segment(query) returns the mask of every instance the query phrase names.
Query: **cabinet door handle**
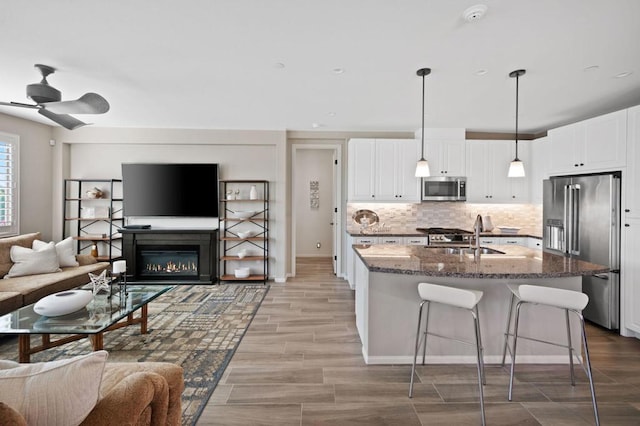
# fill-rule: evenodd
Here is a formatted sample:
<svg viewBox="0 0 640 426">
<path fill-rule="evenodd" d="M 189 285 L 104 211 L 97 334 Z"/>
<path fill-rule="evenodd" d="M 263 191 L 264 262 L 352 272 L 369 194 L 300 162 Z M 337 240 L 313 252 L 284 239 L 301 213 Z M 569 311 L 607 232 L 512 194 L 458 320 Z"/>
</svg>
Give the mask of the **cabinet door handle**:
<svg viewBox="0 0 640 426">
<path fill-rule="evenodd" d="M 625 212 L 629 213 L 630 211 L 630 209 L 625 209 Z"/>
<path fill-rule="evenodd" d="M 628 224 L 623 225 L 626 227 L 630 227 L 630 225 Z"/>
</svg>

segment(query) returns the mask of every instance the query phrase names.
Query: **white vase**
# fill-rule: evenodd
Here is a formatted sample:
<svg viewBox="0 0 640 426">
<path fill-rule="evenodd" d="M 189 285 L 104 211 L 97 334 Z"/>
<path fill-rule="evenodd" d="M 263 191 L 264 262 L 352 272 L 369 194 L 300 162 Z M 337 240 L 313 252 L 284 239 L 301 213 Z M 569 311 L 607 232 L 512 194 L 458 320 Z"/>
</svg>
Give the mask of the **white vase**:
<svg viewBox="0 0 640 426">
<path fill-rule="evenodd" d="M 491 216 L 488 215 L 483 217 L 483 230 L 487 232 L 491 232 L 494 228 L 493 224 L 492 223 Z"/>
<path fill-rule="evenodd" d="M 250 200 L 254 200 L 258 199 L 258 195 L 257 190 L 255 185 L 252 185 L 250 191 L 249 196 Z"/>
</svg>

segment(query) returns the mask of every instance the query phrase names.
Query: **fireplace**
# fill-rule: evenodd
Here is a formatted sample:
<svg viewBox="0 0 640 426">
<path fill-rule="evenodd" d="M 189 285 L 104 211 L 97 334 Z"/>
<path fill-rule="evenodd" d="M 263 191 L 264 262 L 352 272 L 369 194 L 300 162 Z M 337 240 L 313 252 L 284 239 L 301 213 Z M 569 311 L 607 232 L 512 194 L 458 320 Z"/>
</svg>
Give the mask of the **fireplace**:
<svg viewBox="0 0 640 426">
<path fill-rule="evenodd" d="M 161 283 L 174 282 L 181 284 L 204 284 L 217 282 L 217 230 L 153 229 L 123 229 L 123 254 L 128 266 L 128 276 L 131 281 L 149 283 L 157 282 Z"/>
<path fill-rule="evenodd" d="M 198 271 L 199 259 L 198 246 L 143 246 L 138 248 L 136 263 L 137 270 L 135 275 L 141 279 L 175 280 L 173 279 L 189 279 L 194 280 L 198 279 Z"/>
</svg>

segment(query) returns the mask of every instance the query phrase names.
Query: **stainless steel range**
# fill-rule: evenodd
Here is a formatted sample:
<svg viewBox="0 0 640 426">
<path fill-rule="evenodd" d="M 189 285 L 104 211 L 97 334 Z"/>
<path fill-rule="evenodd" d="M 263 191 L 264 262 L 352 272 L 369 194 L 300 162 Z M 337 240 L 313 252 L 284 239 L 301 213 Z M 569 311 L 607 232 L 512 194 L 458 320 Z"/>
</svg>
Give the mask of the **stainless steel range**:
<svg viewBox="0 0 640 426">
<path fill-rule="evenodd" d="M 426 233 L 428 237 L 428 245 L 468 245 L 473 233 L 470 231 L 454 228 L 441 228 L 433 227 L 431 228 L 416 228 L 416 230 Z"/>
</svg>

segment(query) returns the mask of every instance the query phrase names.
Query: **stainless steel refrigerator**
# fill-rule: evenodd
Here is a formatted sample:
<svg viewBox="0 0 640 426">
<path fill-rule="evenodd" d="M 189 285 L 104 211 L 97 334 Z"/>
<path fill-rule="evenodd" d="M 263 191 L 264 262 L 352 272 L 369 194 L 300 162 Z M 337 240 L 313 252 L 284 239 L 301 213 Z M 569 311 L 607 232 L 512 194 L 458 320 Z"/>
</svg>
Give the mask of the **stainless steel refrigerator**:
<svg viewBox="0 0 640 426">
<path fill-rule="evenodd" d="M 619 311 L 620 299 L 619 295 L 620 241 L 620 192 L 621 184 L 620 173 L 610 173 L 564 177 L 554 177 L 543 182 L 543 250 L 548 252 L 608 266 L 612 272 L 583 277 L 583 292 L 589 296 L 589 302 L 583 313 L 585 318 L 608 329 L 619 329 Z"/>
</svg>

